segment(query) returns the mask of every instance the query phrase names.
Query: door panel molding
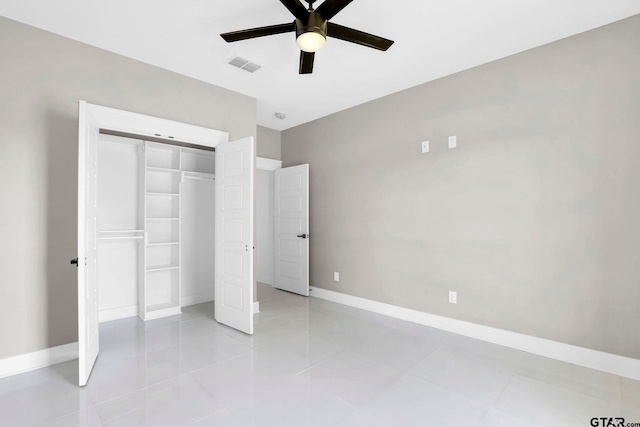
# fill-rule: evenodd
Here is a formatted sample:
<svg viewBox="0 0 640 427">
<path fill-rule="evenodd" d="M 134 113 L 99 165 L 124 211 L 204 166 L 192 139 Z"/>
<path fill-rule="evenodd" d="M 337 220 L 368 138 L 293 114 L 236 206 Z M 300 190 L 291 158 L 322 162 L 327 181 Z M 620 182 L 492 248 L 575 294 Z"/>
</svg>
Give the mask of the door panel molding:
<svg viewBox="0 0 640 427">
<path fill-rule="evenodd" d="M 216 151 L 216 179 L 215 184 L 216 228 L 215 235 L 217 236 L 215 254 L 216 265 L 221 267 L 215 269 L 215 316 L 217 321 L 249 334 L 253 334 L 253 304 L 254 282 L 253 262 L 254 246 L 254 197 L 255 145 L 253 137 L 219 144 Z"/>
</svg>

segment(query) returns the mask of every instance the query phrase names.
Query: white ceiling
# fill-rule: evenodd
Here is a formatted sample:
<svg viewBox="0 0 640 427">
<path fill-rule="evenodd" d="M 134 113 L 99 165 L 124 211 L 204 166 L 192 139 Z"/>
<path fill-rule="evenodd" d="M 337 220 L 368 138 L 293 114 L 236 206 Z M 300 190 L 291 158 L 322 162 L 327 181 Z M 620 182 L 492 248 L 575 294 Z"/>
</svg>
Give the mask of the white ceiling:
<svg viewBox="0 0 640 427">
<path fill-rule="evenodd" d="M 395 40 L 395 44 L 385 53 L 335 39 L 329 39 L 325 48 L 316 54 L 314 72 L 310 75 L 298 75 L 299 52 L 296 47 L 294 32 L 228 44 L 219 37 L 219 33 L 255 27 L 290 22 L 294 19 L 285 7 L 277 0 L 0 0 L 0 15 L 188 76 L 255 97 L 258 105 L 258 124 L 278 130 L 286 129 L 394 92 L 563 38 L 640 13 L 640 0 L 630 0 L 356 0 L 333 18 L 333 22 Z M 253 75 L 225 63 L 232 55 L 238 55 L 264 66 Z M 286 120 L 280 120 L 274 116 L 275 111 L 286 112 Z"/>
</svg>

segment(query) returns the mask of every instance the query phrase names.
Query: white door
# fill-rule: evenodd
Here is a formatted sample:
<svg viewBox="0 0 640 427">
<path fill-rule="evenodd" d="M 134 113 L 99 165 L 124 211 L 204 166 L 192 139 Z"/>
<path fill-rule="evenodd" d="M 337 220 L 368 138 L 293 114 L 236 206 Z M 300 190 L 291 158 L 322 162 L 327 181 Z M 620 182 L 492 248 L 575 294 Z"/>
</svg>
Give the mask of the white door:
<svg viewBox="0 0 640 427">
<path fill-rule="evenodd" d="M 253 334 L 253 244 L 255 152 L 254 138 L 250 137 L 235 141 L 221 143 L 216 146 L 215 165 L 215 234 L 216 238 L 215 249 L 215 318 L 219 322 L 249 334 Z"/>
<path fill-rule="evenodd" d="M 274 286 L 278 288 L 305 296 L 309 296 L 309 185 L 308 180 L 309 164 L 302 165 L 275 170 L 275 199 L 274 203 L 275 213 L 274 233 L 275 237 L 275 276 Z"/>
<path fill-rule="evenodd" d="M 79 373 L 79 386 L 86 385 L 99 351 L 98 314 L 97 268 L 97 155 L 99 130 L 98 126 L 88 110 L 86 103 L 79 103 L 79 130 L 78 163 L 79 167 L 78 180 L 78 234 L 77 264 L 78 280 L 78 309 Z"/>
</svg>

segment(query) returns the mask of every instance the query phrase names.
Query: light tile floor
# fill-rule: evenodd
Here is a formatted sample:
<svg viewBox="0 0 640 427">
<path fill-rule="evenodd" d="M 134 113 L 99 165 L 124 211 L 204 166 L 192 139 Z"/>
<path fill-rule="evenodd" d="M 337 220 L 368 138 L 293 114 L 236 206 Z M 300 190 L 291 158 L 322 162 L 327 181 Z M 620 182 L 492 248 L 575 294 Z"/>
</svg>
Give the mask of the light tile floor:
<svg viewBox="0 0 640 427">
<path fill-rule="evenodd" d="M 260 313 L 256 315 L 255 335 L 248 336 L 214 322 L 212 303 L 186 307 L 182 315 L 145 323 L 135 318 L 101 324 L 101 353 L 87 387 L 77 387 L 77 360 L 0 380 L 0 426 L 274 426 L 322 426 L 367 427 L 402 426 L 529 427 L 533 426 L 588 427 L 592 417 L 625 417 L 627 422 L 640 423 L 640 382 L 525 353 L 313 298 L 305 298 L 259 285 Z"/>
</svg>

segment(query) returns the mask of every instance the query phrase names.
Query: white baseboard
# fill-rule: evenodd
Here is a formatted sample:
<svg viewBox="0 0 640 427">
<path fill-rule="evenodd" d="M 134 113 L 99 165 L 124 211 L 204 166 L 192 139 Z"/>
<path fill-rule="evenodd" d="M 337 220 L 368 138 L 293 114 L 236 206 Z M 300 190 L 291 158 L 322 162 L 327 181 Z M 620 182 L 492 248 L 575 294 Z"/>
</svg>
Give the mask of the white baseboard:
<svg viewBox="0 0 640 427">
<path fill-rule="evenodd" d="M 260 312 L 259 307 L 259 301 L 255 301 L 254 303 L 253 301 L 253 313 L 255 314 Z"/>
<path fill-rule="evenodd" d="M 109 321 L 116 320 L 137 316 L 139 308 L 137 304 L 135 305 L 115 308 L 113 309 L 101 310 L 99 313 L 99 322 L 105 322 Z"/>
<path fill-rule="evenodd" d="M 436 315 L 353 296 L 316 287 L 311 287 L 311 296 L 361 309 L 420 324 L 512 348 L 586 367 L 634 379 L 640 380 L 640 360 L 571 345 L 536 337 Z"/>
<path fill-rule="evenodd" d="M 66 344 L 34 352 L 8 358 L 0 359 L 0 378 L 2 378 L 21 373 L 73 360 L 78 358 L 78 342 Z"/>
<path fill-rule="evenodd" d="M 190 295 L 181 297 L 181 305 L 182 307 L 213 301 L 214 299 L 214 292 L 206 292 L 198 294 Z"/>
</svg>

